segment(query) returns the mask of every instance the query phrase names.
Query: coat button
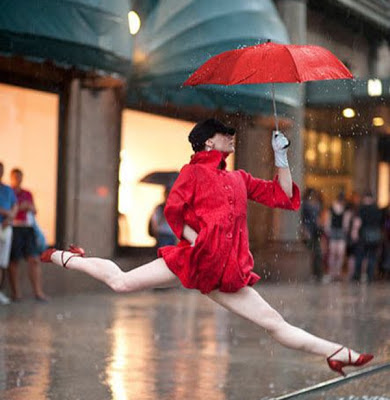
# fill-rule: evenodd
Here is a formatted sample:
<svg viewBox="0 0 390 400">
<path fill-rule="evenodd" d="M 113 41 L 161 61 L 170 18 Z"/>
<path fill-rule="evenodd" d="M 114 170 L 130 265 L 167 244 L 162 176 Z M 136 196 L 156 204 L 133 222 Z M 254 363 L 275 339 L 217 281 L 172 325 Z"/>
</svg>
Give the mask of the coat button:
<svg viewBox="0 0 390 400">
<path fill-rule="evenodd" d="M 224 188 L 227 190 L 229 190 L 230 186 L 229 185 L 225 185 Z"/>
<path fill-rule="evenodd" d="M 230 221 L 233 219 L 233 214 L 229 214 L 229 216 L 228 217 Z"/>
<path fill-rule="evenodd" d="M 230 203 L 228 204 L 233 204 L 233 199 L 229 197 L 228 202 Z"/>
<path fill-rule="evenodd" d="M 228 232 L 230 233 L 227 233 L 226 237 L 229 239 L 233 238 L 232 237 L 232 233 Z"/>
</svg>

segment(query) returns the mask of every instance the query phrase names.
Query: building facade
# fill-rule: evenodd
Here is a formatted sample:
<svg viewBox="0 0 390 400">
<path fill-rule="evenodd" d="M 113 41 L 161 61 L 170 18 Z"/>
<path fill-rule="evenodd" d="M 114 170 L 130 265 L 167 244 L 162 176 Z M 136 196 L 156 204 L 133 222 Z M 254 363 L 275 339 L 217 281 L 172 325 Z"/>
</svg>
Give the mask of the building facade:
<svg viewBox="0 0 390 400">
<path fill-rule="evenodd" d="M 142 178 L 150 172 L 177 170 L 189 159 L 191 152 L 186 136 L 195 121 L 213 115 L 237 127 L 237 152 L 230 162 L 230 168 L 244 168 L 256 176 L 271 180 L 274 174 L 270 137 L 273 127 L 269 85 L 184 88 L 180 86 L 191 72 L 213 55 L 229 49 L 256 44 L 268 39 L 281 43 L 316 44 L 328 48 L 350 68 L 356 79 L 350 82 L 315 82 L 304 85 L 278 85 L 276 99 L 282 127 L 293 141 L 289 156 L 293 177 L 302 189 L 312 186 L 322 190 L 326 204 L 340 191 L 350 192 L 372 189 L 383 207 L 389 202 L 389 115 L 388 106 L 390 74 L 389 28 L 388 18 L 390 7 L 379 1 L 372 2 L 339 0 L 327 1 L 293 0 L 225 1 L 222 8 L 219 0 L 195 1 L 164 0 L 100 2 L 98 6 L 89 0 L 32 2 L 20 0 L 8 4 L 0 18 L 0 97 L 1 105 L 0 158 L 8 170 L 15 166 L 25 169 L 26 185 L 37 195 L 39 212 L 38 218 L 50 242 L 59 246 L 77 243 L 87 248 L 91 254 L 107 257 L 151 251 L 155 240 L 148 235 L 148 219 L 154 207 L 163 199 L 163 186 L 141 183 Z M 310 275 L 309 259 L 300 240 L 300 213 L 272 210 L 251 203 L 248 218 L 252 248 L 259 273 L 273 279 L 304 279 Z M 130 35 L 127 15 L 131 9 L 139 15 L 141 26 L 137 34 Z M 353 110 L 354 117 L 345 117 L 345 109 Z"/>
</svg>

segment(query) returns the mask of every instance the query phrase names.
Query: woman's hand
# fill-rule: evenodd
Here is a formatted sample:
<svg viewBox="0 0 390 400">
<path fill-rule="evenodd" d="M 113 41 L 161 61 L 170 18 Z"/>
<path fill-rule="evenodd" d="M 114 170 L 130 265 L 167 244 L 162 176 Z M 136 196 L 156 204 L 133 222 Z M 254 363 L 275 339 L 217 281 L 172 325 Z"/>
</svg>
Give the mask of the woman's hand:
<svg viewBox="0 0 390 400">
<path fill-rule="evenodd" d="M 274 153 L 275 159 L 275 163 L 276 167 L 283 168 L 289 168 L 287 156 L 287 150 L 291 143 L 283 133 L 279 131 L 273 131 L 272 136 L 272 146 Z"/>
<path fill-rule="evenodd" d="M 183 230 L 183 237 L 191 244 L 192 248 L 195 244 L 196 239 L 198 235 L 191 227 L 185 224 Z"/>
</svg>

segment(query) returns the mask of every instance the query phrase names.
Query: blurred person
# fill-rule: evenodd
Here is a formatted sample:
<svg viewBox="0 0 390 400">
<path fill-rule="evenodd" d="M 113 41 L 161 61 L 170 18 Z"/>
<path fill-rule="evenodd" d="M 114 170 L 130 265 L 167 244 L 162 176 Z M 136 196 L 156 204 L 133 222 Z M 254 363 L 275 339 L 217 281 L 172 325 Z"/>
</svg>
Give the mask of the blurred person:
<svg viewBox="0 0 390 400">
<path fill-rule="evenodd" d="M 348 202 L 347 203 L 347 207 L 345 215 L 346 221 L 347 232 L 346 237 L 347 237 L 346 241 L 347 243 L 346 247 L 347 267 L 347 281 L 350 281 L 353 277 L 355 269 L 355 265 L 356 259 L 355 255 L 358 242 L 358 234 L 356 233 L 352 234 L 353 227 L 353 223 L 355 219 L 358 215 L 360 204 L 360 196 L 358 192 L 353 192 Z"/>
<path fill-rule="evenodd" d="M 312 274 L 315 280 L 319 282 L 323 279 L 323 265 L 321 245 L 322 226 L 320 222 L 322 207 L 322 205 L 320 201 L 318 192 L 313 188 L 307 188 L 304 194 L 302 202 L 301 214 L 303 229 L 304 242 L 311 252 L 312 260 Z"/>
<path fill-rule="evenodd" d="M 390 277 L 390 204 L 383 211 L 383 220 L 382 224 L 383 238 L 383 242 L 382 257 L 380 265 L 380 271 L 382 278 L 389 279 Z"/>
<path fill-rule="evenodd" d="M 328 270 L 329 276 L 332 281 L 336 281 L 341 279 L 343 265 L 345 260 L 346 248 L 346 236 L 347 230 L 346 209 L 346 204 L 344 192 L 340 192 L 337 197 L 332 203 L 327 213 L 327 220 L 325 226 L 325 230 L 329 238 L 328 260 L 329 272 Z"/>
<path fill-rule="evenodd" d="M 18 210 L 13 222 L 14 227 L 11 251 L 11 259 L 9 273 L 12 297 L 14 301 L 19 301 L 22 297 L 19 278 L 19 263 L 22 258 L 26 259 L 28 264 L 28 274 L 36 300 L 41 301 L 48 301 L 43 291 L 41 279 L 41 267 L 39 261 L 39 251 L 37 247 L 36 238 L 34 231 L 34 216 L 36 213 L 33 197 L 31 192 L 22 188 L 21 186 L 23 179 L 23 173 L 19 168 L 14 168 L 11 172 L 11 185 L 17 198 Z"/>
<path fill-rule="evenodd" d="M 5 305 L 10 304 L 10 299 L 1 290 L 4 284 L 5 276 L 5 272 L 9 265 L 10 256 L 12 240 L 12 222 L 17 210 L 17 203 L 15 194 L 11 187 L 3 183 L 2 180 L 4 172 L 4 165 L 0 161 L 0 304 Z"/>
<path fill-rule="evenodd" d="M 166 187 L 164 193 L 164 202 L 158 205 L 154 210 L 151 216 L 149 224 L 149 234 L 156 239 L 158 248 L 165 246 L 171 245 L 175 245 L 177 242 L 176 237 L 174 233 L 168 223 L 165 217 L 164 212 L 165 207 L 168 196 L 171 188 Z"/>
<path fill-rule="evenodd" d="M 366 191 L 362 198 L 358 214 L 355 218 L 353 224 L 353 231 L 354 239 L 359 240 L 356 249 L 356 260 L 353 280 L 360 282 L 361 277 L 363 259 L 367 259 L 367 279 L 369 283 L 373 281 L 375 272 L 375 268 L 377 261 L 379 247 L 382 239 L 381 222 L 382 218 L 382 214 L 376 203 L 371 191 Z"/>
<path fill-rule="evenodd" d="M 233 137 L 235 130 L 214 119 L 209 119 L 195 125 L 188 138 L 195 152 L 190 162 L 183 167 L 170 193 L 165 210 L 166 219 L 181 242 L 176 246 L 168 246 L 158 249 L 158 259 L 124 273 L 114 262 L 106 259 L 88 257 L 84 258 L 85 252 L 80 248 L 72 246 L 67 250 L 48 249 L 40 256 L 43 262 L 52 262 L 67 269 L 82 271 L 103 282 L 117 292 L 131 292 L 159 287 L 171 287 L 180 284 L 189 289 L 196 289 L 227 309 L 253 322 L 265 330 L 282 345 L 326 357 L 329 367 L 342 375 L 344 366 L 362 366 L 374 357 L 368 354 L 360 354 L 339 344 L 319 338 L 286 322 L 280 314 L 268 304 L 258 292 L 251 287 L 261 278 L 253 272 L 253 258 L 250 252 L 247 223 L 247 203 L 249 199 L 270 207 L 297 210 L 300 205 L 299 188 L 293 183 L 287 157 L 287 152 L 290 142 L 283 133 L 274 130 L 271 142 L 278 174 L 273 181 L 266 181 L 255 177 L 243 170 L 227 171 L 225 158 L 235 150 Z"/>
</svg>

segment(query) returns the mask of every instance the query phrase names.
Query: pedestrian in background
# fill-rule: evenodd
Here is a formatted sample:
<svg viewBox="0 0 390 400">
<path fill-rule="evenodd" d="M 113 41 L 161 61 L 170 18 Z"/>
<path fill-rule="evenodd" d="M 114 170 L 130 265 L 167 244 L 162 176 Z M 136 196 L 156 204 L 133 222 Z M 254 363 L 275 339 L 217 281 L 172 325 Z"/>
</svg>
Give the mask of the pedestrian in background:
<svg viewBox="0 0 390 400">
<path fill-rule="evenodd" d="M 356 258 L 355 271 L 353 277 L 354 280 L 360 282 L 361 278 L 362 266 L 363 260 L 367 258 L 367 279 L 369 283 L 373 281 L 375 272 L 375 268 L 377 261 L 379 248 L 382 238 L 381 224 L 382 220 L 382 214 L 380 210 L 377 206 L 374 198 L 371 192 L 367 191 L 363 196 L 358 215 L 354 220 L 354 234 L 358 233 L 358 244 L 356 248 Z"/>
<path fill-rule="evenodd" d="M 2 183 L 2 179 L 4 172 L 4 165 L 0 161 L 0 304 L 5 305 L 10 303 L 10 299 L 4 294 L 2 290 L 5 278 L 5 272 L 9 265 L 10 254 L 12 241 L 12 222 L 17 210 L 17 201 L 14 192 L 11 187 Z"/>
<path fill-rule="evenodd" d="M 353 223 L 355 219 L 358 215 L 360 206 L 360 196 L 358 192 L 353 192 L 347 204 L 347 209 L 345 214 L 347 230 L 346 237 L 346 247 L 347 269 L 347 274 L 346 278 L 349 282 L 353 277 L 355 266 L 356 258 L 355 256 L 356 252 L 356 248 L 358 244 L 358 232 L 352 234 L 353 227 Z"/>
<path fill-rule="evenodd" d="M 166 187 L 164 193 L 164 202 L 158 205 L 154 210 L 151 216 L 149 224 L 149 234 L 155 238 L 157 243 L 156 244 L 157 248 L 170 245 L 176 245 L 177 242 L 176 237 L 168 223 L 166 219 L 164 214 L 164 210 L 168 196 L 170 191 L 170 187 Z"/>
<path fill-rule="evenodd" d="M 315 280 L 319 282 L 323 279 L 323 265 L 321 245 L 322 226 L 321 226 L 320 222 L 322 207 L 318 193 L 314 188 L 307 188 L 304 194 L 302 202 L 301 214 L 303 229 L 303 238 L 306 245 L 311 252 L 312 262 L 311 260 L 312 274 Z"/>
<path fill-rule="evenodd" d="M 328 258 L 329 274 L 331 281 L 341 280 L 342 272 L 342 268 L 345 260 L 346 250 L 347 221 L 345 217 L 346 215 L 346 204 L 344 192 L 340 192 L 330 207 L 327 214 L 327 220 L 325 226 L 325 230 L 329 238 L 329 256 Z"/>
<path fill-rule="evenodd" d="M 380 265 L 380 273 L 382 278 L 386 279 L 390 279 L 390 204 L 383 211 L 383 221 L 382 226 L 383 238 L 382 259 Z"/>
<path fill-rule="evenodd" d="M 21 186 L 23 179 L 23 172 L 16 168 L 11 171 L 11 185 L 17 198 L 18 210 L 13 222 L 14 228 L 11 251 L 11 259 L 9 271 L 12 297 L 15 301 L 19 301 L 22 296 L 20 285 L 19 272 L 19 263 L 22 258 L 26 259 L 28 264 L 28 273 L 31 284 L 36 300 L 41 301 L 48 301 L 42 289 L 41 274 L 41 268 L 38 256 L 39 252 L 37 248 L 34 230 L 34 217 L 36 210 L 31 192 L 22 188 Z"/>
</svg>

